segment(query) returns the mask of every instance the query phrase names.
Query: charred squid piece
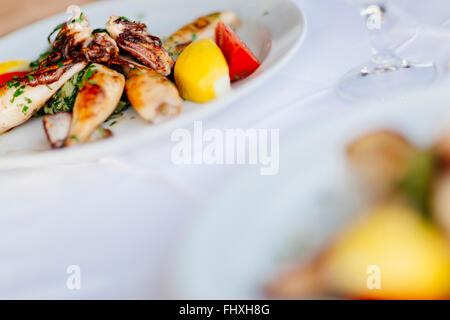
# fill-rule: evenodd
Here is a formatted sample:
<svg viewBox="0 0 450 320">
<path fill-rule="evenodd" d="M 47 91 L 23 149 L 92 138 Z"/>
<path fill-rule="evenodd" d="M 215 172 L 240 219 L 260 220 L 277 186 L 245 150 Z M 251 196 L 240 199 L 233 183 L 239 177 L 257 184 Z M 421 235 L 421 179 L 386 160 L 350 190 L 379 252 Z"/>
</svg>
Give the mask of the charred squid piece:
<svg viewBox="0 0 450 320">
<path fill-rule="evenodd" d="M 71 59 L 74 58 L 79 58 L 82 54 L 82 49 L 87 41 L 91 38 L 92 29 L 91 29 L 85 16 L 82 12 L 74 10 L 72 18 L 67 22 L 63 23 L 56 28 L 55 31 L 60 30 L 53 43 L 50 54 L 46 59 L 41 62 L 40 68 L 57 63 L 58 61 Z"/>
<path fill-rule="evenodd" d="M 241 23 L 237 15 L 231 11 L 223 11 L 200 17 L 196 20 L 186 25 L 173 34 L 164 42 L 163 47 L 176 59 L 183 50 L 191 43 L 195 40 L 204 39 L 208 38 L 214 41 L 215 39 L 215 30 L 220 21 L 230 26 L 234 29 L 240 27 Z"/>
<path fill-rule="evenodd" d="M 82 86 L 76 98 L 73 110 L 73 117 L 70 134 L 65 144 L 67 146 L 72 146 L 81 143 L 87 142 L 94 131 L 113 113 L 119 102 L 123 92 L 125 84 L 125 80 L 123 75 L 104 66 L 99 64 L 92 64 L 86 70 Z"/>
<path fill-rule="evenodd" d="M 54 66 L 31 73 L 22 78 L 10 81 L 0 86 L 0 134 L 5 132 L 25 122 L 37 111 L 73 76 L 84 69 L 87 63 L 81 62 L 77 63 L 70 61 L 60 66 Z"/>
<path fill-rule="evenodd" d="M 145 24 L 130 21 L 125 18 L 112 15 L 106 26 L 108 32 L 116 42 L 119 47 L 130 54 L 147 67 L 151 68 L 165 76 L 169 75 L 174 65 L 174 61 L 167 51 L 162 46 L 161 40 L 157 37 L 152 35 L 149 33 Z"/>
<path fill-rule="evenodd" d="M 92 37 L 86 47 L 82 49 L 85 59 L 88 61 L 98 63 L 108 64 L 119 56 L 119 49 L 115 41 L 106 33 L 95 33 Z"/>
<path fill-rule="evenodd" d="M 140 116 L 147 121 L 154 122 L 162 118 L 170 117 L 180 113 L 182 109 L 182 100 L 177 89 L 174 84 L 165 77 L 153 70 L 144 67 L 140 68 L 131 68 L 127 66 L 123 67 L 126 77 L 126 83 L 125 88 L 129 101 Z"/>
<path fill-rule="evenodd" d="M 72 119 L 72 114 L 69 112 L 59 112 L 59 113 L 43 116 L 43 124 L 46 135 L 49 142 L 52 148 L 62 148 L 65 142 L 69 136 Z"/>
</svg>

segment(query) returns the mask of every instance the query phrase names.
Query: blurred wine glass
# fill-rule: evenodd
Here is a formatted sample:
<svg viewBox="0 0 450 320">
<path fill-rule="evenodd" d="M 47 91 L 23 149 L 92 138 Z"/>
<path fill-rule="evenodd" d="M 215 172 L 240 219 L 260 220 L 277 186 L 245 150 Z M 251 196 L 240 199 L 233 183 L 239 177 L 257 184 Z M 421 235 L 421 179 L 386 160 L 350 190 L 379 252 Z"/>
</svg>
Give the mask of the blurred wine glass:
<svg viewBox="0 0 450 320">
<path fill-rule="evenodd" d="M 338 90 L 341 95 L 347 98 L 358 100 L 380 98 L 415 87 L 423 86 L 433 82 L 437 74 L 434 63 L 430 62 L 412 62 L 397 56 L 390 47 L 389 37 L 386 29 L 387 11 L 387 6 L 388 0 L 345 0 L 355 6 L 360 10 L 361 15 L 365 20 L 370 39 L 372 55 L 371 59 L 366 63 L 350 71 L 342 77 L 338 84 Z"/>
</svg>

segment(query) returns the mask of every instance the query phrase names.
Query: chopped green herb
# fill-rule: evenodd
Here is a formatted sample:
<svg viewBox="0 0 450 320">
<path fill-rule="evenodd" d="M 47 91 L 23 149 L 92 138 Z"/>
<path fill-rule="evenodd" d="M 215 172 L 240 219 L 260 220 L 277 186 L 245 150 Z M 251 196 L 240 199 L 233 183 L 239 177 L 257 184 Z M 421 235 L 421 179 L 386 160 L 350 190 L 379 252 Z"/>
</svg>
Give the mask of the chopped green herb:
<svg viewBox="0 0 450 320">
<path fill-rule="evenodd" d="M 192 35 L 192 39 L 195 40 L 197 39 L 197 34 L 195 33 L 193 34 Z"/>
<path fill-rule="evenodd" d="M 65 23 L 63 23 L 59 25 L 49 34 L 48 39 L 49 44 L 51 44 L 51 36 L 57 31 L 63 28 L 64 24 Z"/>
<path fill-rule="evenodd" d="M 265 16 L 269 15 L 269 11 L 265 11 L 263 14 L 263 16 Z"/>
<path fill-rule="evenodd" d="M 129 22 L 131 21 L 127 18 L 122 16 L 120 19 L 123 21 Z"/>
<path fill-rule="evenodd" d="M 30 74 L 27 75 L 27 76 L 29 80 L 29 81 L 33 81 L 34 80 L 34 76 Z"/>
<path fill-rule="evenodd" d="M 78 142 L 78 137 L 74 135 L 73 135 L 69 137 L 71 138 L 69 139 L 71 139 Z"/>
<path fill-rule="evenodd" d="M 107 30 L 106 29 L 98 28 L 96 30 L 95 28 L 92 32 L 92 34 L 102 33 L 106 33 L 108 34 Z"/>
<path fill-rule="evenodd" d="M 239 80 L 240 78 L 240 76 L 236 74 L 233 75 L 236 80 Z"/>
<path fill-rule="evenodd" d="M 95 74 L 96 70 L 96 66 L 91 64 L 86 70 L 84 78 L 87 81 Z"/>
<path fill-rule="evenodd" d="M 54 90 L 47 84 L 46 87 L 50 90 Z"/>
<path fill-rule="evenodd" d="M 117 121 L 113 121 L 110 125 L 111 127 L 117 123 Z"/>
<path fill-rule="evenodd" d="M 53 114 L 64 111 L 72 111 L 73 107 L 76 97 L 81 85 L 84 73 L 83 70 L 75 75 L 60 88 L 47 102 L 34 116 L 41 116 L 46 115 Z"/>
<path fill-rule="evenodd" d="M 64 64 L 63 63 L 59 61 L 57 64 L 59 67 L 64 67 Z"/>
<path fill-rule="evenodd" d="M 24 98 L 27 103 L 30 104 L 32 103 L 32 100 L 28 98 Z"/>
<path fill-rule="evenodd" d="M 89 83 L 93 85 L 97 85 L 98 83 L 95 81 L 90 81 L 92 80 L 88 81 Z"/>
<path fill-rule="evenodd" d="M 24 93 L 23 89 L 22 91 L 23 88 L 21 88 L 23 87 L 19 88 L 14 92 L 13 97 L 10 101 L 12 103 L 14 103 L 15 99 L 20 96 L 20 95 Z"/>
<path fill-rule="evenodd" d="M 24 106 L 22 110 L 22 113 L 25 114 L 26 114 L 29 108 L 28 106 Z"/>
</svg>

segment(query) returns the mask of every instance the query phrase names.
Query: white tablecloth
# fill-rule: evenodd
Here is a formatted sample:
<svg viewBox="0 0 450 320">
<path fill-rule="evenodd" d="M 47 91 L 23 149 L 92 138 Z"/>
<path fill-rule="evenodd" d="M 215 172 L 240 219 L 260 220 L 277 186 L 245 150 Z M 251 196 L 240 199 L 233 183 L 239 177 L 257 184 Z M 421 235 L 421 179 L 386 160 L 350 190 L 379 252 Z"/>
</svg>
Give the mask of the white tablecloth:
<svg viewBox="0 0 450 320">
<path fill-rule="evenodd" d="M 221 189 L 240 172 L 241 166 L 175 166 L 169 158 L 174 144 L 168 135 L 150 142 L 131 153 L 117 157 L 105 158 L 96 163 L 54 167 L 46 169 L 0 172 L 0 298 L 154 298 L 165 297 L 170 267 L 190 222 Z M 308 19 L 309 29 L 305 43 L 291 62 L 272 79 L 241 101 L 203 121 L 204 128 L 269 128 L 280 129 L 281 143 L 297 132 L 308 128 L 324 118 L 357 109 L 360 105 L 342 100 L 334 93 L 334 84 L 344 72 L 368 59 L 368 39 L 358 12 L 342 0 L 296 0 Z M 450 2 L 439 0 L 393 0 L 393 40 L 400 54 L 408 58 L 433 59 L 440 69 L 440 82 L 449 80 L 447 64 L 450 60 Z M 79 265 L 82 273 L 82 286 L 80 290 L 68 290 L 66 286 L 68 265 Z M 193 123 L 185 128 L 192 130 Z"/>
</svg>

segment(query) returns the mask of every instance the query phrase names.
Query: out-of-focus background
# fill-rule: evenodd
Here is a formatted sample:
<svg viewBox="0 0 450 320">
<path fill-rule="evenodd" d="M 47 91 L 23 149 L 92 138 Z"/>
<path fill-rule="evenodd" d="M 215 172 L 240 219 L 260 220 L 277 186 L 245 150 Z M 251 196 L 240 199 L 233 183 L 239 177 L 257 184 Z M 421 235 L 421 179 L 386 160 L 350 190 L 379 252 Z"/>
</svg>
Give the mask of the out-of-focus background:
<svg viewBox="0 0 450 320">
<path fill-rule="evenodd" d="M 63 11 L 71 4 L 78 5 L 82 5 L 90 2 L 94 2 L 94 0 L 21 0 L 20 2 L 7 0 L 0 0 L 0 36 L 5 35 L 21 27 L 22 27 L 46 17 Z"/>
</svg>

